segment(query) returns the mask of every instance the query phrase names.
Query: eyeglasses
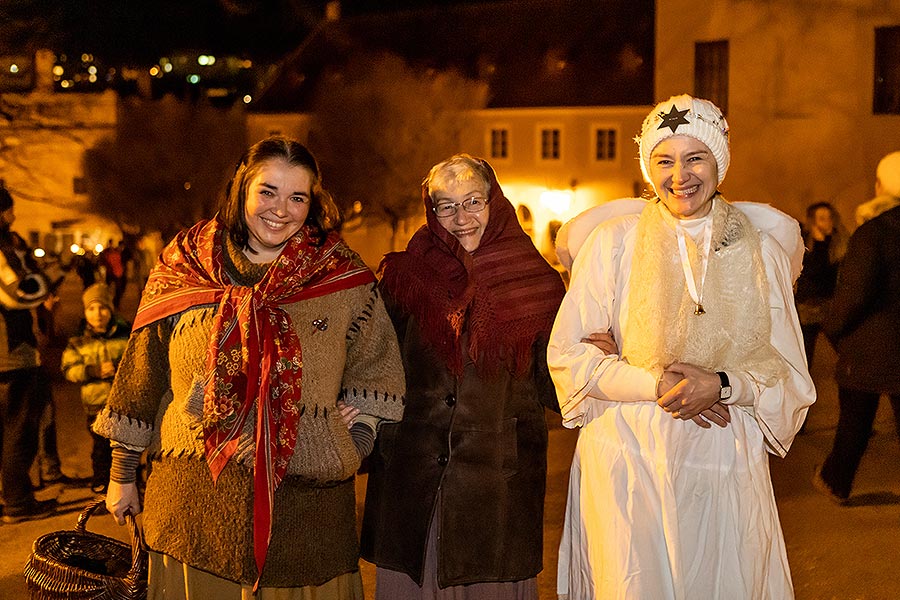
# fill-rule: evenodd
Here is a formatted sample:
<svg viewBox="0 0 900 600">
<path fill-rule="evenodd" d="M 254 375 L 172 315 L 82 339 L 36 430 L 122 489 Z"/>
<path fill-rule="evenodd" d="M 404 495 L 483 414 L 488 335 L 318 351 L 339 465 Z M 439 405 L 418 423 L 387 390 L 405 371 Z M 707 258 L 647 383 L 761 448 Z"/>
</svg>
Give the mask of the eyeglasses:
<svg viewBox="0 0 900 600">
<path fill-rule="evenodd" d="M 468 213 L 477 213 L 484 210 L 488 203 L 488 199 L 480 196 L 472 196 L 459 202 L 450 202 L 438 204 L 432 208 L 438 218 L 444 218 L 454 216 L 457 212 L 460 206 Z"/>
</svg>

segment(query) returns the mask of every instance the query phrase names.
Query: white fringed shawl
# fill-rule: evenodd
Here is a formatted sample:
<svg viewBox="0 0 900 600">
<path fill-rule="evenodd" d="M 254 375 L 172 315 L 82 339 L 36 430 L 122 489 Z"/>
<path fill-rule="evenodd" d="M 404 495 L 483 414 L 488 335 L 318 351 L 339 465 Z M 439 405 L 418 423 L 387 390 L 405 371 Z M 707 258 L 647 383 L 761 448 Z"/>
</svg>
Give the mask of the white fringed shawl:
<svg viewBox="0 0 900 600">
<path fill-rule="evenodd" d="M 770 342 L 771 324 L 768 299 L 768 286 L 758 233 L 745 215 L 716 195 L 711 211 L 712 225 L 711 245 L 703 291 L 704 315 L 694 315 L 696 305 L 688 293 L 679 254 L 675 229 L 676 221 L 661 202 L 649 203 L 640 214 L 629 288 L 629 307 L 622 354 L 630 364 L 642 367 L 658 375 L 672 362 L 685 362 L 713 370 L 753 371 L 764 385 L 770 385 L 788 373 Z M 687 236 L 693 272 L 699 273 L 700 263 L 696 247 Z"/>
</svg>

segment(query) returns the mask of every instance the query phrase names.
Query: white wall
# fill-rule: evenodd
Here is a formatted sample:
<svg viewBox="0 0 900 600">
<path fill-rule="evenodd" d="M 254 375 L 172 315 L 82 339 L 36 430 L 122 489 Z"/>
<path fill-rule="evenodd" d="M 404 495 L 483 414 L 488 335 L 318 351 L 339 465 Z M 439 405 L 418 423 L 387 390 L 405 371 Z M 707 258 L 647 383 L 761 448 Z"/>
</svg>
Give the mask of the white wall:
<svg viewBox="0 0 900 600">
<path fill-rule="evenodd" d="M 728 120 L 731 128 L 732 164 L 721 189 L 730 199 L 768 202 L 800 218 L 809 203 L 828 200 L 837 206 L 845 222 L 852 227 L 854 206 L 874 196 L 874 170 L 882 155 L 900 149 L 900 116 L 873 115 L 874 28 L 900 24 L 900 0 L 712 0 L 701 5 L 687 0 L 657 0 L 656 93 L 658 101 L 682 92 L 693 93 L 694 42 L 729 39 L 730 65 Z"/>
</svg>

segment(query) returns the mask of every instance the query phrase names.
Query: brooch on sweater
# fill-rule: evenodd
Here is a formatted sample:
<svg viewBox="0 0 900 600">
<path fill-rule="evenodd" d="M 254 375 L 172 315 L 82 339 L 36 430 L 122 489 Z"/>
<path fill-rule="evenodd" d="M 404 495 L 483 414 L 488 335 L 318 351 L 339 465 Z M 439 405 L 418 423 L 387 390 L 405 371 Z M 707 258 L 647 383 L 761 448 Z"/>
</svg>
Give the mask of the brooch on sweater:
<svg viewBox="0 0 900 600">
<path fill-rule="evenodd" d="M 328 327 L 328 317 L 312 320 L 312 324 L 315 328 L 314 333 L 317 331 L 326 331 Z"/>
</svg>

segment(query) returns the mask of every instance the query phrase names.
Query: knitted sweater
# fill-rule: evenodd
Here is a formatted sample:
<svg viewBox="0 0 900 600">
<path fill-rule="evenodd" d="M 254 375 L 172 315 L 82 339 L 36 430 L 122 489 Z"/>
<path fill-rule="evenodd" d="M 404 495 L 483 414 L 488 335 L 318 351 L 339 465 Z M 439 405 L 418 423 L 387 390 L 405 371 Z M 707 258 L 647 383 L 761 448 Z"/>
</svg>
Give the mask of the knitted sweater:
<svg viewBox="0 0 900 600">
<path fill-rule="evenodd" d="M 81 384 L 81 398 L 84 409 L 90 415 L 96 415 L 105 404 L 112 384 L 112 377 L 103 379 L 99 371 L 100 364 L 109 361 L 118 366 L 124 352 L 131 328 L 130 324 L 120 317 L 114 316 L 106 331 L 102 333 L 94 332 L 86 323 L 81 335 L 71 338 L 62 356 L 61 369 L 67 380 Z"/>
<path fill-rule="evenodd" d="M 402 414 L 404 376 L 394 332 L 375 285 L 365 285 L 282 306 L 290 316 L 301 343 L 303 356 L 302 401 L 297 445 L 284 480 L 276 491 L 271 542 L 260 585 L 278 587 L 318 585 L 357 568 L 358 557 L 353 476 L 361 462 L 349 432 L 335 407 L 338 398 L 376 418 L 398 421 Z M 253 419 L 249 419 L 239 438 L 237 451 L 214 486 L 205 459 L 202 423 L 206 355 L 216 307 L 208 305 L 193 308 L 133 332 L 106 404 L 93 430 L 129 447 L 148 448 L 153 464 L 144 504 L 145 537 L 150 548 L 229 580 L 252 584 L 257 576 L 252 549 L 252 471 L 255 444 Z M 268 265 L 252 265 L 239 253 L 229 252 L 236 284 L 249 285 L 260 278 Z"/>
</svg>

